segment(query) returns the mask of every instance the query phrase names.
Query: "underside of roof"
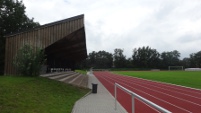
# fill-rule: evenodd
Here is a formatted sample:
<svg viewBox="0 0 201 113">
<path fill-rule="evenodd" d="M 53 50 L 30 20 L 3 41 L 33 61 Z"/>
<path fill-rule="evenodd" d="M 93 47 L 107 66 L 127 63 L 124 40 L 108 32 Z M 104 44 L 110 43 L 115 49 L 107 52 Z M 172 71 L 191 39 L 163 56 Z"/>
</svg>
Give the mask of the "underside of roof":
<svg viewBox="0 0 201 113">
<path fill-rule="evenodd" d="M 85 37 L 85 32 L 84 27 L 72 33 L 57 41 L 49 46 L 45 48 L 45 52 L 47 56 L 49 56 L 53 57 L 57 59 L 59 59 L 66 60 L 64 59 L 78 61 L 85 59 L 87 56 L 86 44 Z"/>
</svg>

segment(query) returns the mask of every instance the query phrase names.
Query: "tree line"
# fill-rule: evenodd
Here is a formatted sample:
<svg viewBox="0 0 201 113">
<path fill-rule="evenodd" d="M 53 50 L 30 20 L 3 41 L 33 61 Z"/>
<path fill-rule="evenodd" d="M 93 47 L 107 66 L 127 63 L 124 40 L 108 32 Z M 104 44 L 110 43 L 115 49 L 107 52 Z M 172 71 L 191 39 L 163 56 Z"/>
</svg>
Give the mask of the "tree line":
<svg viewBox="0 0 201 113">
<path fill-rule="evenodd" d="M 6 35 L 17 32 L 25 30 L 39 26 L 39 24 L 38 22 L 34 22 L 34 18 L 31 18 L 31 19 L 25 14 L 25 10 L 26 8 L 23 3 L 22 0 L 0 0 L 0 54 L 0 75 L 3 74 L 4 70 L 5 61 L 5 41 L 6 43 L 5 35 Z"/>
<path fill-rule="evenodd" d="M 114 49 L 114 53 L 110 53 L 103 50 L 101 51 L 96 52 L 94 51 L 88 54 L 88 58 L 78 65 L 79 68 L 90 68 L 92 67 L 97 69 L 100 68 L 104 69 L 113 68 L 127 68 L 146 69 L 168 69 L 168 66 L 184 66 L 184 68 L 200 68 L 201 66 L 201 51 L 198 51 L 200 52 L 190 54 L 188 58 L 183 58 L 181 61 L 180 56 L 180 52 L 176 50 L 170 51 L 165 51 L 161 53 L 160 53 L 155 49 L 152 48 L 148 46 L 142 46 L 144 47 L 134 48 L 133 51 L 132 56 L 128 58 L 124 54 L 124 50 L 119 48 Z"/>
</svg>

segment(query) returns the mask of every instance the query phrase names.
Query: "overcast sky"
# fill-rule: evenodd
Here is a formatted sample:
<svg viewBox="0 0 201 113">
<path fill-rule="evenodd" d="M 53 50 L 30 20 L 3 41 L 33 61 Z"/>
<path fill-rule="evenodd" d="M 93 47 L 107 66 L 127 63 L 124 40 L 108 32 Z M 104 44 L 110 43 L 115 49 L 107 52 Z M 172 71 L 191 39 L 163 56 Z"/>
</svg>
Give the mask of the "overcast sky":
<svg viewBox="0 0 201 113">
<path fill-rule="evenodd" d="M 124 53 L 128 58 L 132 56 L 132 52 L 134 48 L 145 46 L 149 46 L 154 49 L 161 53 L 165 51 L 169 51 L 178 50 L 181 54 L 181 58 L 189 57 L 189 54 L 201 51 L 201 0 L 22 0 L 26 7 L 26 13 L 30 18 L 34 16 L 34 20 L 40 23 L 40 24 L 44 24 L 64 19 L 78 15 L 83 14 L 85 15 L 85 25 L 86 33 L 87 49 L 88 53 L 95 51 L 104 50 L 113 53 L 115 48 L 119 48 L 124 49 Z"/>
</svg>

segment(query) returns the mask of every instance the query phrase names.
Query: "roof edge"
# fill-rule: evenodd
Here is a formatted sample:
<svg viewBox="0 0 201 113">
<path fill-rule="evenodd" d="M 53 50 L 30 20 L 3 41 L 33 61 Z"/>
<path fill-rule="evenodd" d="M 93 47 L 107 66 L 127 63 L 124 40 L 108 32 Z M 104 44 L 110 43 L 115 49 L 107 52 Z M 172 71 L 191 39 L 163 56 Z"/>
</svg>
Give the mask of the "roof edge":
<svg viewBox="0 0 201 113">
<path fill-rule="evenodd" d="M 46 27 L 50 26 L 61 23 L 70 21 L 78 19 L 84 18 L 84 14 L 80 14 L 82 15 L 79 15 L 65 19 L 53 22 L 45 24 L 41 26 L 37 26 L 40 28 L 41 27 Z"/>
<path fill-rule="evenodd" d="M 35 29 L 43 28 L 58 24 L 70 21 L 79 19 L 84 18 L 84 14 L 80 14 L 82 15 L 79 15 L 65 19 L 57 21 L 56 21 L 49 23 L 39 26 L 25 30 L 17 32 L 16 32 L 9 34 L 3 36 L 6 37 L 6 38 L 12 36 L 26 32 L 28 32 L 32 30 L 37 30 Z"/>
</svg>

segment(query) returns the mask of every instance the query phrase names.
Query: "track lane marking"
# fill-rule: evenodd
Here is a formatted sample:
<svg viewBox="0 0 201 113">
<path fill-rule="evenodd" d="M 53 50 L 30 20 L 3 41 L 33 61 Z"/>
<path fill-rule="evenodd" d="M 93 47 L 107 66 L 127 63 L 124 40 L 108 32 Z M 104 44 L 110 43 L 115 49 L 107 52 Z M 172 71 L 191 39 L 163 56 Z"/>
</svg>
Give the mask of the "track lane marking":
<svg viewBox="0 0 201 113">
<path fill-rule="evenodd" d="M 173 90 L 173 91 L 168 89 L 159 87 L 149 83 L 145 83 L 141 81 L 143 80 L 139 81 L 137 81 L 133 79 L 133 80 L 125 78 L 126 77 L 120 76 L 122 79 L 130 81 L 133 83 L 133 82 L 136 83 L 137 82 L 139 84 L 143 84 L 147 85 L 158 88 L 164 90 L 171 92 L 178 93 L 182 95 L 184 95 L 197 99 L 201 100 L 201 98 L 197 97 L 198 96 L 193 96 L 189 94 L 187 94 Z M 114 76 L 116 75 L 111 75 Z M 162 84 L 157 84 L 160 85 Z"/>
<path fill-rule="evenodd" d="M 143 91 L 138 89 L 134 89 L 134 88 L 124 83 L 119 83 L 118 81 L 119 84 L 125 84 L 126 86 L 132 88 L 130 89 L 138 90 L 138 91 L 147 95 L 158 100 L 163 102 L 164 103 L 168 104 L 177 108 L 178 109 L 183 110 L 181 111 L 185 111 L 189 113 L 193 113 L 192 112 L 183 108 L 173 104 L 164 100 L 158 98 Z M 106 81 L 113 85 L 113 82 L 109 81 L 108 79 L 101 77 L 103 76 L 98 76 L 104 79 L 106 80 L 104 81 Z M 115 81 L 115 79 L 112 80 Z M 109 79 L 111 79 L 110 77 Z M 107 78 L 108 78 L 108 77 L 107 76 Z M 122 86 L 123 86 L 124 85 L 122 85 Z"/>
<path fill-rule="evenodd" d="M 135 83 L 129 83 L 129 84 L 134 84 L 140 87 L 146 88 L 144 88 L 151 91 L 153 91 L 158 93 L 160 93 L 164 95 L 166 95 L 176 99 L 175 98 L 179 100 L 184 101 L 191 103 L 191 104 L 194 104 L 199 106 L 201 106 L 200 104 L 189 101 L 185 99 L 183 99 L 178 97 L 175 97 L 175 96 L 169 94 L 166 94 L 167 93 L 161 92 L 161 91 L 153 90 L 150 88 Z M 122 79 L 118 79 L 122 81 L 124 81 Z M 118 78 L 116 78 L 117 80 Z M 127 83 L 128 83 L 128 82 Z"/>
<path fill-rule="evenodd" d="M 162 113 L 151 106 L 143 102 L 138 99 L 138 101 L 142 103 L 146 106 L 155 111 L 159 113 Z M 112 84 L 110 85 L 114 87 L 114 83 L 110 81 L 109 81 L 106 79 L 102 77 L 101 78 L 103 79 L 110 84 Z M 100 82 L 102 81 L 100 80 L 99 80 Z M 112 95 L 114 96 L 113 93 Z M 124 93 L 126 93 L 125 91 Z M 108 88 L 108 87 L 107 86 L 107 88 Z M 111 93 L 111 92 L 110 91 L 110 93 Z M 136 97 L 136 99 L 137 99 L 137 98 Z"/>
<path fill-rule="evenodd" d="M 165 100 L 161 99 L 143 91 L 132 87 L 132 86 L 130 86 L 129 85 L 123 82 L 123 83 L 116 82 L 125 87 L 125 84 L 127 87 L 129 87 L 132 89 L 136 90 L 147 95 L 151 96 L 152 97 L 156 99 L 161 101 L 167 103 L 175 107 L 179 108 L 180 110 L 186 111 L 186 112 L 193 113 L 190 111 L 166 101 Z M 104 78 L 107 81 L 107 79 Z M 116 81 L 113 79 L 113 81 Z M 109 78 L 110 80 L 111 78 Z M 121 84 L 124 84 L 124 85 Z M 107 77 L 108 78 L 108 77 Z M 128 88 L 129 89 L 129 88 Z"/>
<path fill-rule="evenodd" d="M 151 82 L 158 84 L 158 83 L 166 87 L 168 87 L 179 90 L 192 93 L 196 93 L 201 95 L 201 89 L 198 89 L 185 86 L 175 84 L 163 82 L 151 80 L 140 78 L 132 76 L 125 75 L 121 74 L 117 74 L 115 75 L 122 76 L 126 76 L 127 77 L 139 79 Z M 114 73 L 113 73 L 111 74 L 116 74 Z M 192 91 L 189 91 L 190 90 Z"/>
</svg>

